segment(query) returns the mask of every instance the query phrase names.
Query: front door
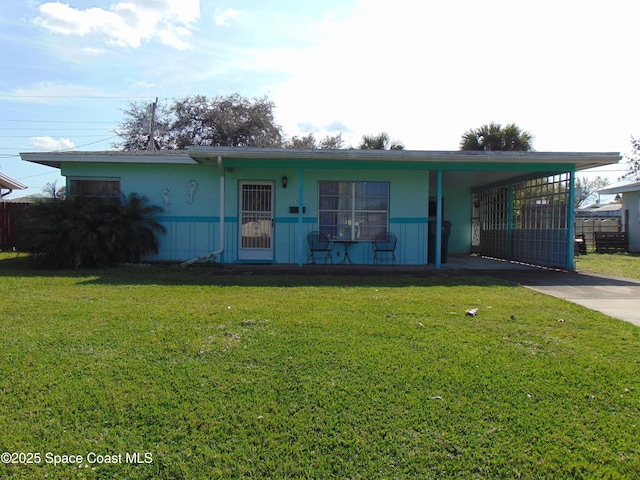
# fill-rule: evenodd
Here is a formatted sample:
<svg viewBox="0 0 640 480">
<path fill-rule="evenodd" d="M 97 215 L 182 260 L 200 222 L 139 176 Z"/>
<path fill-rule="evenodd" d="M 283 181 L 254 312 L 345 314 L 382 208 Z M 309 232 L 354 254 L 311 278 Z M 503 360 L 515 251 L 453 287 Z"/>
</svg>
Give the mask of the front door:
<svg viewBox="0 0 640 480">
<path fill-rule="evenodd" d="M 274 260 L 273 228 L 274 220 L 274 182 L 246 182 L 242 181 L 240 185 L 239 194 L 239 227 L 240 225 L 238 256 L 238 260 Z"/>
</svg>

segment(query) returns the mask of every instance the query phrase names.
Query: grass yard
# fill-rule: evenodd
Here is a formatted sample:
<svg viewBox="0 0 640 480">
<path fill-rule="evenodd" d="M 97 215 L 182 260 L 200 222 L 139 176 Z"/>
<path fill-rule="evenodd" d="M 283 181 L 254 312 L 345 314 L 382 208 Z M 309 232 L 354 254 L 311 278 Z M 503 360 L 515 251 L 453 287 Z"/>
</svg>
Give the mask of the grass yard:
<svg viewBox="0 0 640 480">
<path fill-rule="evenodd" d="M 431 277 L 391 276 L 386 277 L 223 275 L 213 266 L 178 269 L 156 267 L 54 272 L 29 270 L 19 259 L 0 255 L 0 452 L 17 452 L 0 463 L 0 478 L 94 479 L 337 478 L 637 478 L 640 474 L 640 328 L 584 308 L 485 277 L 435 275 Z M 469 308 L 480 309 L 476 317 L 464 315 Z"/>
<path fill-rule="evenodd" d="M 576 257 L 576 270 L 583 272 L 590 272 L 621 277 L 640 279 L 640 255 L 627 253 L 601 254 L 591 252 L 587 255 Z"/>
</svg>

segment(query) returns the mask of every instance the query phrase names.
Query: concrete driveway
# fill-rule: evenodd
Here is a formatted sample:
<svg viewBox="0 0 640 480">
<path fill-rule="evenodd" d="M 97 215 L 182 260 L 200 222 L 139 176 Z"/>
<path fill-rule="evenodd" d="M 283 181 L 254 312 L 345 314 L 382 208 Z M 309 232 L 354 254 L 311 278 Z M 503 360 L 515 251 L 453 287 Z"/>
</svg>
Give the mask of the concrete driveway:
<svg viewBox="0 0 640 480">
<path fill-rule="evenodd" d="M 510 271 L 492 271 L 494 276 L 539 292 L 559 298 L 634 324 L 640 326 L 640 281 L 585 273 L 563 272 L 539 270 L 520 270 Z"/>
</svg>

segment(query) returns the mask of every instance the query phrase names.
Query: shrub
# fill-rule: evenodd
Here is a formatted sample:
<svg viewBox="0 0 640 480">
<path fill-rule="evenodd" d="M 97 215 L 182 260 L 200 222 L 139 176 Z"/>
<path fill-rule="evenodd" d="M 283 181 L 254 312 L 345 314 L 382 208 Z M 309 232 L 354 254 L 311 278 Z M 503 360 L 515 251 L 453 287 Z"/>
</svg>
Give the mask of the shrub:
<svg viewBox="0 0 640 480">
<path fill-rule="evenodd" d="M 147 199 L 132 193 L 118 201 L 80 197 L 74 197 L 62 200 L 52 199 L 41 200 L 27 209 L 23 219 L 23 224 L 26 250 L 33 254 L 38 264 L 47 267 L 58 268 L 103 267 L 125 262 L 139 262 L 144 256 L 158 252 L 158 240 L 156 234 L 165 231 L 164 227 L 152 218 L 152 215 L 161 211 L 161 207 L 149 205 Z"/>
</svg>

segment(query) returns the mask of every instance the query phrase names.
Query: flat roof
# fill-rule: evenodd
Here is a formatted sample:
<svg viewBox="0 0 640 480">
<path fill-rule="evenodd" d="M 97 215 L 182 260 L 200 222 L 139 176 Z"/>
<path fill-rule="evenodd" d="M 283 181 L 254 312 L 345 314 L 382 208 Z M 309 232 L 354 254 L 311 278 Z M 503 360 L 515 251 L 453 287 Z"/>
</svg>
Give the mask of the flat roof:
<svg viewBox="0 0 640 480">
<path fill-rule="evenodd" d="M 187 148 L 189 155 L 201 163 L 216 161 L 217 157 L 238 159 L 269 160 L 335 160 L 368 161 L 408 162 L 431 163 L 465 163 L 472 162 L 501 163 L 539 163 L 543 164 L 556 163 L 566 163 L 575 164 L 579 170 L 617 163 L 622 157 L 619 152 L 544 152 L 470 151 L 433 151 L 411 150 L 381 150 L 335 149 L 330 150 L 316 149 L 289 149 L 240 147 L 216 147 L 195 146 Z"/>
<path fill-rule="evenodd" d="M 574 164 L 577 170 L 581 170 L 618 163 L 622 158 L 619 152 L 518 152 L 496 151 L 432 151 L 410 150 L 306 149 L 194 146 L 184 150 L 134 151 L 64 152 L 30 152 L 20 153 L 22 160 L 60 168 L 63 162 L 129 163 L 158 164 L 204 164 L 217 162 L 217 158 L 228 159 L 249 159 L 257 161 L 288 160 L 318 160 L 388 162 L 435 163 L 456 163 L 533 164 Z"/>
<path fill-rule="evenodd" d="M 596 193 L 604 194 L 608 194 L 625 193 L 640 191 L 640 182 L 636 182 L 628 184 L 609 187 L 600 190 Z"/>
<path fill-rule="evenodd" d="M 60 168 L 63 162 L 79 163 L 79 162 L 102 163 L 130 163 L 134 164 L 138 163 L 147 164 L 198 164 L 189 155 L 186 150 L 161 150 L 152 152 L 150 151 L 121 151 L 114 150 L 110 151 L 98 151 L 32 152 L 20 153 L 21 160 L 53 167 Z"/>
</svg>

